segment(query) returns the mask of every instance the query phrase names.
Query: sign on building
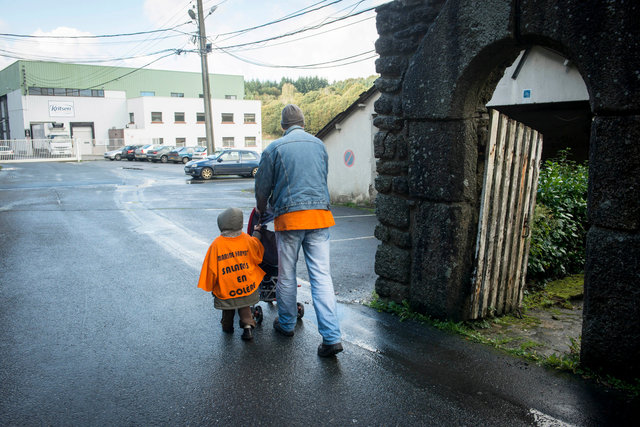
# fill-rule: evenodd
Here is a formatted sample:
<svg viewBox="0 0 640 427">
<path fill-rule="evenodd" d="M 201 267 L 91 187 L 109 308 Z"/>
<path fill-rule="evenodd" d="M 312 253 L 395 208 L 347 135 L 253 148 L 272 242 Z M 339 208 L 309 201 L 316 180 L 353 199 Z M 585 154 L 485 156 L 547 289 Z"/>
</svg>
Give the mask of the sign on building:
<svg viewBox="0 0 640 427">
<path fill-rule="evenodd" d="M 74 106 L 73 101 L 49 101 L 49 117 L 75 117 Z"/>
</svg>

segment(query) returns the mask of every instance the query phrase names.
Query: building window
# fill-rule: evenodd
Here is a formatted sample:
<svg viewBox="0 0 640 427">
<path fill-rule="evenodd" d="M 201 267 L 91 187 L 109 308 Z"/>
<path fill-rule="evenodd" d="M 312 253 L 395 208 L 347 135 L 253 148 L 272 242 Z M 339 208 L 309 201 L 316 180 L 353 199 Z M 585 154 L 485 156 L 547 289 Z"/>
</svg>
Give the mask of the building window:
<svg viewBox="0 0 640 427">
<path fill-rule="evenodd" d="M 186 143 L 186 138 L 176 138 L 176 146 L 179 147 L 184 147 Z"/>
<path fill-rule="evenodd" d="M 245 147 L 256 147 L 257 139 L 256 137 L 245 137 Z"/>
<path fill-rule="evenodd" d="M 152 123 L 162 123 L 162 112 L 151 112 L 151 119 Z"/>
<path fill-rule="evenodd" d="M 237 96 L 235 95 L 225 95 L 225 99 L 230 99 L 234 100 L 237 99 Z"/>
<path fill-rule="evenodd" d="M 255 113 L 245 113 L 244 116 L 244 123 L 247 124 L 255 124 L 256 122 L 256 117 Z"/>
<path fill-rule="evenodd" d="M 152 143 L 155 145 L 163 145 L 163 138 L 152 138 Z"/>
<path fill-rule="evenodd" d="M 223 137 L 222 139 L 222 143 L 223 147 L 234 147 L 234 137 Z"/>
<path fill-rule="evenodd" d="M 52 88 L 32 87 L 28 87 L 28 95 L 60 96 L 66 96 L 99 97 L 104 97 L 104 90 L 100 89 L 101 90 L 95 89 L 94 90 L 88 89 L 60 88 Z"/>
<path fill-rule="evenodd" d="M 184 97 L 184 93 L 181 93 L 171 92 L 171 97 L 180 97 L 180 98 Z"/>
<path fill-rule="evenodd" d="M 185 113 L 183 112 L 175 112 L 174 115 L 174 121 L 178 123 L 185 123 Z"/>
<path fill-rule="evenodd" d="M 222 113 L 221 115 L 221 119 L 222 123 L 234 123 L 234 117 L 233 113 Z"/>
<path fill-rule="evenodd" d="M 131 124 L 135 123 L 134 114 L 135 113 L 131 112 L 129 114 L 129 123 Z"/>
<path fill-rule="evenodd" d="M 196 113 L 196 121 L 199 123 L 204 123 L 205 121 L 205 114 L 204 112 L 198 113 Z"/>
<path fill-rule="evenodd" d="M 207 145 L 207 141 L 206 137 L 198 137 L 197 140 L 197 145 L 199 146 L 203 146 L 203 147 Z"/>
<path fill-rule="evenodd" d="M 155 96 L 155 91 L 140 91 L 140 96 L 144 97 L 147 96 Z"/>
</svg>

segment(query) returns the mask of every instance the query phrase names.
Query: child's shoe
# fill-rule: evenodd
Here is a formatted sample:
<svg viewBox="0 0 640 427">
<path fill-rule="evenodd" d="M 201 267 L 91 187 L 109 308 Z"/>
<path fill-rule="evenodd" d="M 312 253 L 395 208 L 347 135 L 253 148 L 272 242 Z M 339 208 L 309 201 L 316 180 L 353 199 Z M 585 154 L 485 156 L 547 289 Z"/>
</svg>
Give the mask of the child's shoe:
<svg viewBox="0 0 640 427">
<path fill-rule="evenodd" d="M 242 340 L 248 341 L 253 339 L 253 331 L 252 333 L 253 328 L 249 326 L 243 328 L 243 332 L 242 337 L 241 335 Z"/>
</svg>

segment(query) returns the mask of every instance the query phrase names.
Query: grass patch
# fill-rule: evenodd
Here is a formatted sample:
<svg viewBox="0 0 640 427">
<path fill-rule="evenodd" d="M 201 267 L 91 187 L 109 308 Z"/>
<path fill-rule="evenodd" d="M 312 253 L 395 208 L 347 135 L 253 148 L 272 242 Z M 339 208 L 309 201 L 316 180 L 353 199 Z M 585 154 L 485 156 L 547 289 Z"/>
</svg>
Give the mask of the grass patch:
<svg viewBox="0 0 640 427">
<path fill-rule="evenodd" d="M 584 274 L 575 274 L 568 277 L 547 283 L 544 287 L 533 292 L 529 292 L 525 290 L 525 296 L 523 300 L 523 307 L 525 311 L 538 308 L 560 307 L 569 309 L 573 308 L 571 301 L 582 297 L 584 290 Z"/>
</svg>

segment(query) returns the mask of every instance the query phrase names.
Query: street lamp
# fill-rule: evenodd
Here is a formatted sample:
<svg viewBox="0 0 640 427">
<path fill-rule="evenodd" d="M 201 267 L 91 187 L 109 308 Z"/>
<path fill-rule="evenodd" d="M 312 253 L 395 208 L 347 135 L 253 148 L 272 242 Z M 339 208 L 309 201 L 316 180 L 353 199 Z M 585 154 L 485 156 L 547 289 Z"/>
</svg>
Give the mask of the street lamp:
<svg viewBox="0 0 640 427">
<path fill-rule="evenodd" d="M 206 35 L 204 21 L 205 18 L 203 12 L 202 0 L 197 0 L 197 19 L 199 34 L 199 51 L 201 59 L 201 66 L 204 104 L 206 139 L 207 150 L 208 154 L 213 154 L 214 150 L 214 136 L 212 122 L 211 100 L 209 76 L 208 69 Z M 190 19 L 196 20 L 196 13 L 190 8 L 188 12 Z M 218 8 L 214 5 L 210 10 L 207 16 L 213 13 Z"/>
</svg>

